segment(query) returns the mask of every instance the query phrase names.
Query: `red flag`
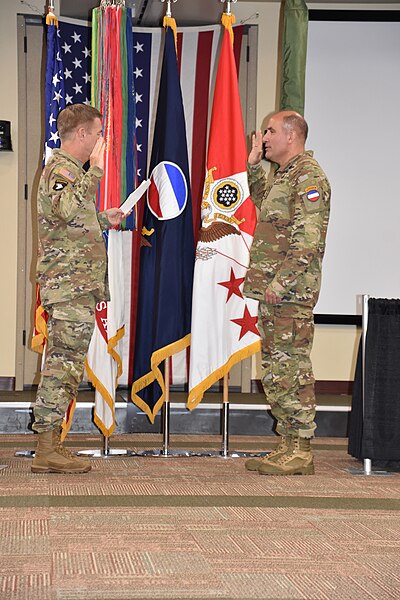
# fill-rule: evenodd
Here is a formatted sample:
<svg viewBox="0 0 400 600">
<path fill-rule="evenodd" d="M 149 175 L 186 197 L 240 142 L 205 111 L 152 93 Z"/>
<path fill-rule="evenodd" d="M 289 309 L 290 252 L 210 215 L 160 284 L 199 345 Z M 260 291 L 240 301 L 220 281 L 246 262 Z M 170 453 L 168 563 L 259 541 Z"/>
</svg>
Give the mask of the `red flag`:
<svg viewBox="0 0 400 600">
<path fill-rule="evenodd" d="M 252 299 L 243 298 L 243 283 L 249 263 L 250 249 L 256 224 L 256 212 L 250 196 L 246 170 L 247 150 L 245 140 L 235 58 L 232 43 L 233 29 L 229 23 L 224 32 L 215 89 L 209 138 L 207 169 L 202 206 L 202 225 L 197 246 L 194 281 L 191 338 L 191 350 L 188 407 L 194 409 L 201 400 L 206 389 L 225 375 L 234 364 L 260 350 L 260 338 L 257 328 L 258 303 Z"/>
</svg>

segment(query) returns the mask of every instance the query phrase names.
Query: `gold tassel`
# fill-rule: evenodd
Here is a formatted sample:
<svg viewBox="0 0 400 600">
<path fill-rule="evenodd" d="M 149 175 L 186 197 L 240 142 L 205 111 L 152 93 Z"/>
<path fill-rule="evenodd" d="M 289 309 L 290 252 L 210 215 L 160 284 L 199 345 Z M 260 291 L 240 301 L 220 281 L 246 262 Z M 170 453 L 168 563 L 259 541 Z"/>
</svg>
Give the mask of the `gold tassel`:
<svg viewBox="0 0 400 600">
<path fill-rule="evenodd" d="M 234 14 L 230 14 L 224 13 L 223 12 L 221 22 L 224 27 L 229 31 L 232 43 L 233 45 L 234 39 L 234 35 L 232 26 L 236 21 Z"/>
<path fill-rule="evenodd" d="M 164 16 L 163 23 L 163 27 L 169 27 L 173 30 L 176 50 L 177 52 L 177 28 L 175 19 L 172 17 Z"/>
<path fill-rule="evenodd" d="M 49 7 L 49 11 L 46 17 L 46 25 L 55 25 L 57 28 L 58 26 L 58 20 L 56 16 L 53 12 L 52 13 Z"/>
</svg>

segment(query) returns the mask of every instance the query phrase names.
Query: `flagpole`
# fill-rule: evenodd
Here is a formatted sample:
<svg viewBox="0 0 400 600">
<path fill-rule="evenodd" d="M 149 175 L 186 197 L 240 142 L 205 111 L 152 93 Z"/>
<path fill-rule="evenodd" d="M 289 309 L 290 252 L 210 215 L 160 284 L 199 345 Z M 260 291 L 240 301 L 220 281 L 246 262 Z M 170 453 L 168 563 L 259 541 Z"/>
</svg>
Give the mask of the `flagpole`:
<svg viewBox="0 0 400 600">
<path fill-rule="evenodd" d="M 226 2 L 227 4 L 225 12 L 225 14 L 229 15 L 233 14 L 231 12 L 231 3 L 235 3 L 238 1 L 236 0 L 220 0 L 221 3 L 225 3 Z"/>
<path fill-rule="evenodd" d="M 167 2 L 167 7 L 166 14 L 165 16 L 170 18 L 172 17 L 171 6 L 171 1 L 173 1 L 173 3 L 176 3 L 178 1 L 176 0 L 161 0 L 162 3 Z"/>
<path fill-rule="evenodd" d="M 170 386 L 169 388 L 170 373 L 169 356 L 165 360 L 165 372 L 164 376 L 165 384 L 165 400 L 163 406 L 163 445 L 162 456 L 168 456 L 169 452 L 169 434 L 170 412 Z"/>
<path fill-rule="evenodd" d="M 226 373 L 223 378 L 223 405 L 222 414 L 223 418 L 222 429 L 222 451 L 221 453 L 223 457 L 227 457 L 229 454 L 229 398 L 228 377 L 229 373 Z"/>
</svg>

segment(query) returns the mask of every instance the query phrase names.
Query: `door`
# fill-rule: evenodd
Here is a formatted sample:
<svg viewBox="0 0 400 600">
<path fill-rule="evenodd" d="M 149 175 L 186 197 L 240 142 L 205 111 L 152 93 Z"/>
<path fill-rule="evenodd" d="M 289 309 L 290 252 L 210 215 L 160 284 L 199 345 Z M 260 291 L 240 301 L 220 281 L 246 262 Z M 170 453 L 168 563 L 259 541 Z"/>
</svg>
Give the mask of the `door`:
<svg viewBox="0 0 400 600">
<path fill-rule="evenodd" d="M 37 384 L 39 380 L 41 357 L 30 349 L 33 327 L 33 320 L 35 304 L 35 281 L 37 246 L 37 224 L 36 197 L 41 170 L 44 134 L 43 111 L 45 39 L 43 25 L 41 19 L 18 16 L 19 121 L 19 195 L 18 260 L 17 339 L 16 391 Z"/>
</svg>

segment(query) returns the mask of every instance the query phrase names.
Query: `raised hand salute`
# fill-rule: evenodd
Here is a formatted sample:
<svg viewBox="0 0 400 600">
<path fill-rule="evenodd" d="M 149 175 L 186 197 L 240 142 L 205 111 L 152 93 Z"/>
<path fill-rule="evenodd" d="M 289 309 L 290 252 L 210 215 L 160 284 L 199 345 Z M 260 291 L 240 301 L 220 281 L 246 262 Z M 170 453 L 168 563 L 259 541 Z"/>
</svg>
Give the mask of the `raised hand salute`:
<svg viewBox="0 0 400 600">
<path fill-rule="evenodd" d="M 262 158 L 263 152 L 263 137 L 261 131 L 257 131 L 256 133 L 252 135 L 252 148 L 249 154 L 248 158 L 248 162 L 250 165 L 255 166 L 259 164 Z"/>
</svg>

